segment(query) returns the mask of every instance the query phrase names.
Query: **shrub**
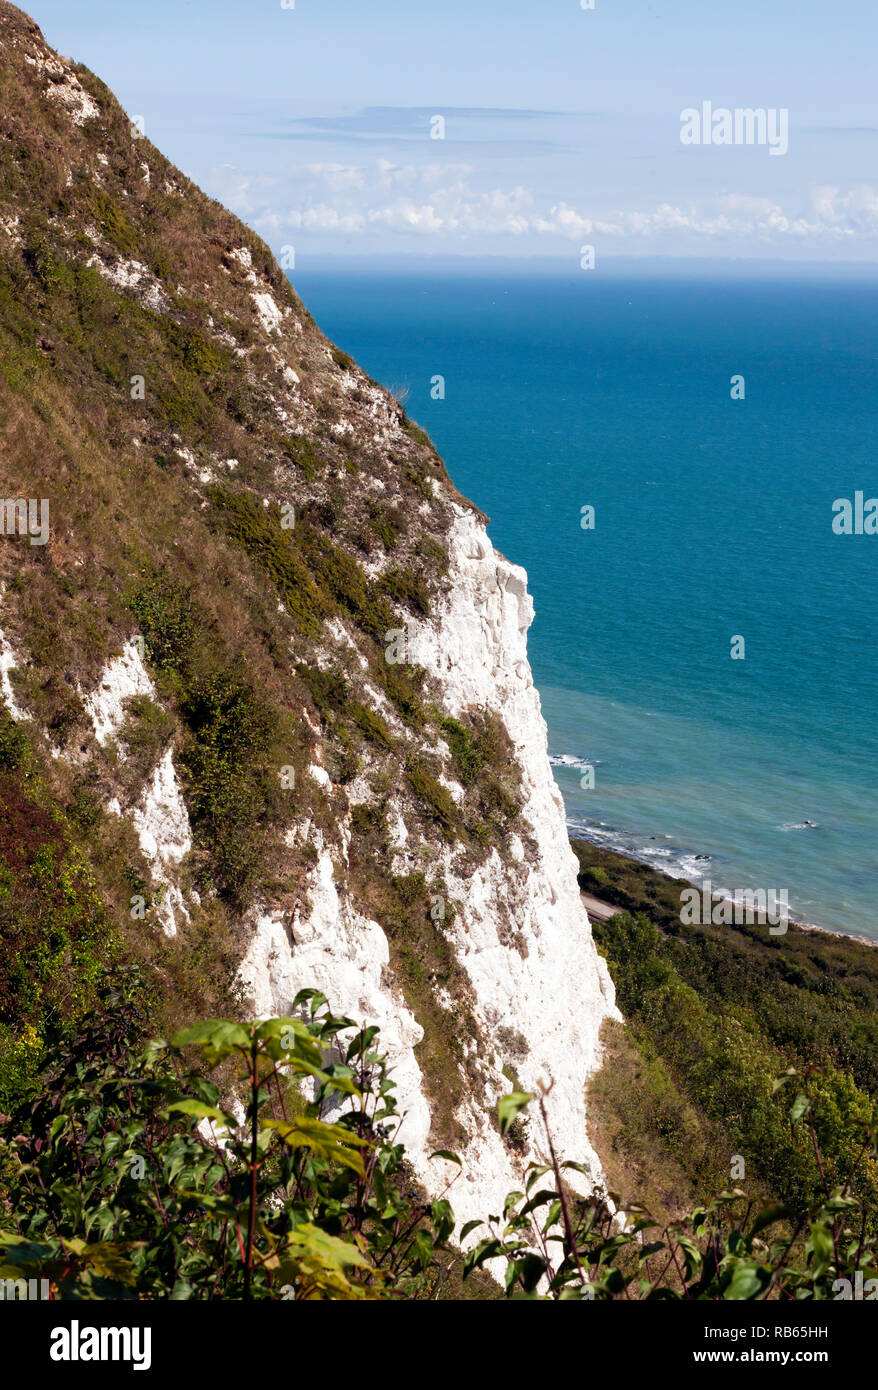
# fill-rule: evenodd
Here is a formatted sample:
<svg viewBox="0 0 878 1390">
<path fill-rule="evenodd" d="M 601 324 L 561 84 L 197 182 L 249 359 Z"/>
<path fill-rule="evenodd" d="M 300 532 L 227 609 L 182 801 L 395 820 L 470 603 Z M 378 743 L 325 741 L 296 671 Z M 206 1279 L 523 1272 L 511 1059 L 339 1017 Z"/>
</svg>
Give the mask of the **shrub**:
<svg viewBox="0 0 878 1390">
<path fill-rule="evenodd" d="M 760 1208 L 740 1191 L 723 1192 L 674 1223 L 661 1227 L 646 1211 L 624 1204 L 630 1219 L 621 1228 L 607 1199 L 600 1192 L 585 1200 L 571 1191 L 565 1173 L 585 1171 L 575 1162 L 558 1161 L 541 1094 L 539 1104 L 549 1162 L 529 1165 L 523 1190 L 508 1194 L 501 1219 L 489 1217 L 486 1233 L 465 1259 L 465 1277 L 491 1260 L 504 1261 L 506 1297 L 612 1301 L 620 1299 L 701 1301 L 832 1300 L 838 1298 L 838 1279 L 868 1278 L 878 1272 L 878 1261 L 865 1237 L 865 1226 L 858 1219 L 858 1202 L 847 1195 L 857 1166 L 876 1153 L 875 1131 L 866 1128 L 860 1157 L 846 1172 L 843 1184 L 825 1188 L 802 1219 L 782 1204 Z M 516 1091 L 498 1102 L 501 1132 L 509 1134 L 534 1096 Z M 809 1114 L 813 1100 L 807 1091 L 797 1096 L 789 1112 L 793 1126 Z M 809 1234 L 803 1253 L 799 1238 L 804 1228 Z"/>
<path fill-rule="evenodd" d="M 196 631 L 200 625 L 190 588 L 172 579 L 165 570 L 160 570 L 137 587 L 129 596 L 129 605 L 138 621 L 150 661 L 160 669 L 179 669 L 190 660 Z"/>
<path fill-rule="evenodd" d="M 338 366 L 346 370 L 350 371 L 355 368 L 355 363 L 353 358 L 348 354 L 337 348 L 332 348 L 332 359 Z"/>
<path fill-rule="evenodd" d="M 188 775 L 188 804 L 197 840 L 211 855 L 211 874 L 219 892 L 240 907 L 258 875 L 264 852 L 265 824 L 275 789 L 264 760 L 271 746 L 275 729 L 270 712 L 239 673 L 223 671 L 199 678 L 184 697 L 182 711 L 192 735 L 183 748 L 183 762 Z"/>
<path fill-rule="evenodd" d="M 363 734 L 372 742 L 378 746 L 390 749 L 395 746 L 393 737 L 382 717 L 361 703 L 355 702 L 350 706 L 350 713 Z"/>
<path fill-rule="evenodd" d="M 386 572 L 381 578 L 381 589 L 395 603 L 412 607 L 422 614 L 426 614 L 429 610 L 430 592 L 422 574 L 410 569 L 394 568 Z"/>
<path fill-rule="evenodd" d="M 53 1297 L 68 1300 L 363 1300 L 439 1298 L 453 1289 L 455 1215 L 447 1200 L 423 1201 L 407 1178 L 404 1146 L 393 1141 L 399 1121 L 386 1059 L 378 1048 L 378 1030 L 332 1014 L 323 995 L 304 989 L 293 1002 L 294 1015 L 253 1023 L 214 1019 L 181 1030 L 170 1042 L 142 1043 L 143 1017 L 125 980 L 111 983 L 74 1042 L 48 1049 L 40 1095 L 15 1113 L 1 1134 L 0 1177 L 5 1187 L 5 1229 L 0 1229 L 0 1279 L 48 1278 Z M 538 1098 L 546 1162 L 528 1164 L 522 1190 L 508 1193 L 499 1216 L 466 1223 L 458 1239 L 484 1231 L 463 1261 L 464 1288 L 492 1260 L 502 1266 L 506 1298 L 556 1300 L 826 1300 L 838 1297 L 838 1281 L 876 1278 L 878 1266 L 849 1190 L 857 1164 L 876 1159 L 876 1133 L 865 1127 L 861 1155 L 838 1186 L 826 1188 L 800 1220 L 783 1205 L 759 1208 L 739 1191 L 723 1192 L 664 1228 L 630 1204 L 622 1226 L 604 1193 L 578 1196 L 569 1179 L 588 1170 L 556 1154 L 542 1091 Z M 524 1142 L 524 1110 L 536 1097 L 520 1089 L 500 1098 L 496 1117 L 504 1140 Z M 809 1123 L 814 1097 L 806 1082 L 788 1110 L 792 1126 Z M 225 1090 L 209 1077 L 219 1069 Z M 443 1150 L 434 1157 L 461 1161 Z"/>
<path fill-rule="evenodd" d="M 325 465 L 325 460 L 309 439 L 302 436 L 285 437 L 281 442 L 284 452 L 301 471 L 306 481 L 311 481 Z"/>
<path fill-rule="evenodd" d="M 438 822 L 444 836 L 448 839 L 454 839 L 460 830 L 460 819 L 458 809 L 450 793 L 427 769 L 419 760 L 409 762 L 406 770 L 408 781 L 415 795 L 421 803 Z"/>
<path fill-rule="evenodd" d="M 105 1299 L 376 1299 L 435 1296 L 446 1281 L 454 1216 L 447 1201 L 422 1202 L 412 1194 L 403 1166 L 403 1149 L 391 1140 L 399 1121 L 384 1057 L 375 1049 L 376 1029 L 358 1030 L 350 1019 L 331 1015 L 321 994 L 304 990 L 293 1002 L 294 1016 L 250 1024 L 218 1020 L 182 1030 L 171 1043 L 134 1044 L 140 1021 L 132 1004 L 119 989 L 110 992 L 78 1041 L 46 1068 L 43 1093 L 4 1133 L 15 1164 L 8 1194 L 15 1227 L 0 1233 L 0 1276 L 49 1277 L 55 1297 Z M 219 1088 L 203 1074 L 219 1065 L 244 1089 L 245 1121 L 223 1108 Z M 336 1122 L 328 1117 L 343 1096 L 345 1110 Z M 224 1131 L 223 1148 L 212 1140 Z"/>
<path fill-rule="evenodd" d="M 21 767 L 27 750 L 27 738 L 24 732 L 9 714 L 4 705 L 0 705 L 0 771 L 14 771 Z"/>
<path fill-rule="evenodd" d="M 106 190 L 98 189 L 93 193 L 91 209 L 99 227 L 105 236 L 122 256 L 133 257 L 137 250 L 137 239 L 119 206 Z"/>
</svg>

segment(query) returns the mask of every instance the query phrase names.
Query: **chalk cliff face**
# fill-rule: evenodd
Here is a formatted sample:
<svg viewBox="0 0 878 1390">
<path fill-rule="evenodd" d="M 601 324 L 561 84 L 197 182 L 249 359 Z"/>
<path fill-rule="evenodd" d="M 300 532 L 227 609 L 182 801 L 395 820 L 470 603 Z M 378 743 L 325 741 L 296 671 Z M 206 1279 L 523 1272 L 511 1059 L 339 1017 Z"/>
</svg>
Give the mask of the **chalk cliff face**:
<svg viewBox="0 0 878 1390">
<path fill-rule="evenodd" d="M 135 958 L 154 979 L 166 1015 L 215 1012 L 238 994 L 238 1007 L 263 1015 L 287 1013 L 301 987 L 322 989 L 335 1010 L 379 1027 L 396 1076 L 405 1140 L 419 1178 L 434 1193 L 453 1177 L 452 1199 L 461 1220 L 494 1211 L 542 1140 L 531 1119 L 504 1141 L 492 1117 L 499 1094 L 544 1083 L 556 1147 L 602 1176 L 587 1136 L 585 1083 L 598 1064 L 600 1023 L 615 1012 L 612 987 L 582 907 L 525 642 L 534 613 L 523 571 L 493 550 L 482 514 L 456 491 L 431 445 L 394 399 L 321 335 L 264 244 L 167 164 L 93 75 L 53 53 L 21 11 L 0 2 L 0 392 L 2 497 L 48 498 L 52 520 L 48 545 L 32 549 L 26 534 L 0 536 L 0 793 L 25 820 L 31 805 L 54 806 L 56 834 L 91 874 L 92 901 L 101 898 L 106 943 L 72 925 L 47 969 L 38 1002 L 12 1021 L 39 1029 L 68 969 L 83 968 L 85 1000 L 102 954 Z M 12 891 L 25 903 L 34 860 L 16 853 Z M 457 1149 L 463 1170 L 429 1157 L 437 1147 Z"/>
<path fill-rule="evenodd" d="M 589 1167 L 595 1187 L 602 1182 L 600 1163 L 588 1140 L 584 1083 L 600 1063 L 599 1031 L 606 1016 L 618 1017 L 609 972 L 596 950 L 576 882 L 577 864 L 567 842 L 563 802 L 549 766 L 546 729 L 527 657 L 526 635 L 534 614 L 524 571 L 497 554 L 479 517 L 456 504 L 448 537 L 450 568 L 429 617 L 410 625 L 408 654 L 435 678 L 445 710 L 455 716 L 473 707 L 497 711 L 508 733 L 518 771 L 526 849 L 519 834 L 512 834 L 503 854 L 494 848 L 472 875 L 456 873 L 453 852 L 436 840 L 426 847 L 459 910 L 448 931 L 453 949 L 471 984 L 474 1016 L 488 1044 L 482 1097 L 467 1096 L 461 1108 L 463 1170 L 457 1176 L 444 1161 L 431 1160 L 431 1113 L 417 1059 L 421 1031 L 388 967 L 388 944 L 379 926 L 340 898 L 335 878 L 345 876 L 344 844 L 336 857 L 323 845 L 310 885 L 310 903 L 293 927 L 294 946 L 271 911 L 259 915 L 241 972 L 259 1014 L 283 1013 L 299 989 L 314 984 L 353 1018 L 378 1022 L 397 1078 L 401 1110 L 407 1115 L 400 1133 L 427 1188 L 436 1191 L 451 1179 L 454 1206 L 462 1222 L 499 1209 L 506 1193 L 520 1180 L 522 1160 L 542 1150 L 542 1136 L 533 1128 L 521 1153 L 510 1153 L 486 1112 L 511 1086 L 501 1067 L 513 1051 L 518 1082 L 527 1089 L 551 1085 L 546 1106 L 557 1149 Z M 402 811 L 397 814 L 392 872 L 410 871 L 425 843 L 412 844 Z M 455 1000 L 446 997 L 441 1005 L 453 1012 Z"/>
</svg>

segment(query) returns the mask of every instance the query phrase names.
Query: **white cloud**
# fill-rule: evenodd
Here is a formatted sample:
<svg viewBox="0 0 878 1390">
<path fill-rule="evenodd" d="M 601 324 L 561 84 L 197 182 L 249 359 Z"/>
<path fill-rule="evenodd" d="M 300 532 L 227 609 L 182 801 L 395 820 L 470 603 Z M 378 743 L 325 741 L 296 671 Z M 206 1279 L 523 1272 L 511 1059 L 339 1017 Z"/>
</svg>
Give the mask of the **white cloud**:
<svg viewBox="0 0 878 1390">
<path fill-rule="evenodd" d="M 367 164 L 314 163 L 297 167 L 280 176 L 249 178 L 224 165 L 209 181 L 212 190 L 266 236 L 281 239 L 295 233 L 356 236 L 373 241 L 405 237 L 421 240 L 530 241 L 529 249 L 552 250 L 551 242 L 611 241 L 617 251 L 659 249 L 778 247 L 795 245 L 819 253 L 841 244 L 854 245 L 865 256 L 878 250 L 862 244 L 878 238 L 878 192 L 864 183 L 845 190 L 829 186 L 812 188 L 792 206 L 765 196 L 730 193 L 645 207 L 590 208 L 578 200 L 552 202 L 524 187 L 480 189 L 474 186 L 474 169 L 466 164 L 398 164 L 379 158 Z"/>
<path fill-rule="evenodd" d="M 843 194 L 838 188 L 820 188 L 810 191 L 805 211 L 790 212 L 770 198 L 741 194 L 726 194 L 682 207 L 664 203 L 652 210 L 618 210 L 603 215 L 583 216 L 562 202 L 551 209 L 548 215 L 534 219 L 537 231 L 574 236 L 598 235 L 615 239 L 660 237 L 668 233 L 687 233 L 701 238 L 772 241 L 785 239 L 824 241 L 878 238 L 878 195 L 870 186 L 862 185 Z"/>
</svg>

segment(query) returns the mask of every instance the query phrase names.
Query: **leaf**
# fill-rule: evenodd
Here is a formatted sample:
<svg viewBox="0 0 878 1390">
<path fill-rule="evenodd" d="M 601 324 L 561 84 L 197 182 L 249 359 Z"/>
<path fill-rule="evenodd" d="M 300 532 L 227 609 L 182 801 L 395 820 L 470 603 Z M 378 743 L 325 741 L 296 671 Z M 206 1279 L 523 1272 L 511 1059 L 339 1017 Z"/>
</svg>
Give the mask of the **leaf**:
<svg viewBox="0 0 878 1390">
<path fill-rule="evenodd" d="M 462 1166 L 462 1161 L 458 1155 L 448 1150 L 437 1150 L 430 1155 L 430 1160 L 438 1158 L 453 1162 L 459 1166 Z"/>
<path fill-rule="evenodd" d="M 346 1052 L 346 1060 L 350 1061 L 353 1057 L 359 1057 L 367 1052 L 371 1044 L 379 1033 L 379 1029 L 374 1025 L 361 1029 L 350 1043 Z"/>
<path fill-rule="evenodd" d="M 460 1232 L 459 1241 L 461 1242 L 466 1239 L 469 1234 L 484 1224 L 481 1220 L 470 1220 L 464 1224 Z"/>
<path fill-rule="evenodd" d="M 551 1230 L 560 1220 L 562 1212 L 562 1206 L 560 1200 L 556 1200 L 551 1205 L 545 1216 L 543 1224 L 543 1232 L 545 1233 Z"/>
<path fill-rule="evenodd" d="M 816 1261 L 823 1265 L 829 1265 L 834 1258 L 834 1247 L 831 1235 L 828 1229 L 820 1223 L 814 1223 L 810 1229 L 808 1244 L 812 1250 Z"/>
<path fill-rule="evenodd" d="M 763 1290 L 765 1283 L 762 1273 L 757 1267 L 741 1262 L 737 1266 L 733 1274 L 731 1281 L 724 1294 L 726 1300 L 746 1301 L 756 1298 Z"/>
<path fill-rule="evenodd" d="M 591 1170 L 583 1164 L 570 1160 L 566 1160 L 560 1163 L 561 1169 L 575 1171 L 586 1177 L 593 1186 L 594 1181 L 594 1176 Z"/>
<path fill-rule="evenodd" d="M 351 1074 L 349 1069 L 341 1069 L 337 1066 L 330 1066 L 325 1069 L 325 1074 L 328 1079 L 328 1089 L 333 1092 L 352 1096 L 361 1101 L 363 1100 L 363 1095 L 355 1079 Z"/>
<path fill-rule="evenodd" d="M 488 1238 L 481 1241 L 465 1256 L 463 1275 L 464 1279 L 475 1269 L 479 1268 L 488 1260 L 503 1254 L 503 1245 L 497 1238 Z"/>
<path fill-rule="evenodd" d="M 501 1098 L 498 1103 L 498 1115 L 501 1133 L 505 1136 L 521 1110 L 527 1106 L 533 1098 L 533 1093 L 517 1092 L 512 1092 Z"/>
<path fill-rule="evenodd" d="M 172 1040 L 173 1046 L 180 1048 L 191 1046 L 203 1047 L 206 1059 L 210 1065 L 214 1065 L 236 1051 L 250 1052 L 251 1044 L 251 1033 L 243 1025 L 226 1020 L 210 1020 L 182 1030 L 176 1034 Z"/>
<path fill-rule="evenodd" d="M 329 1004 L 326 996 L 316 989 L 303 989 L 298 992 L 293 1002 L 292 1008 L 298 1008 L 301 1004 L 310 1003 L 312 1018 L 321 1007 Z"/>
<path fill-rule="evenodd" d="M 794 1210 L 785 1204 L 776 1204 L 762 1208 L 756 1218 L 749 1233 L 752 1238 L 768 1226 L 778 1221 L 793 1218 Z"/>
<path fill-rule="evenodd" d="M 135 1285 L 135 1278 L 131 1262 L 125 1252 L 129 1247 L 121 1248 L 113 1243 L 101 1242 L 87 1246 L 81 1256 L 98 1275 L 113 1279 L 130 1286 Z"/>
<path fill-rule="evenodd" d="M 677 1244 L 684 1254 L 684 1266 L 687 1279 L 692 1279 L 702 1263 L 702 1255 L 696 1244 L 687 1236 L 677 1235 Z"/>
<path fill-rule="evenodd" d="M 436 1244 L 443 1244 L 453 1232 L 455 1219 L 453 1211 L 448 1201 L 444 1199 L 438 1199 L 432 1203 L 431 1209 L 435 1229 Z"/>
<path fill-rule="evenodd" d="M 528 1170 L 525 1186 L 528 1193 L 530 1193 L 531 1189 L 547 1172 L 551 1171 L 550 1165 L 531 1165 Z"/>
<path fill-rule="evenodd" d="M 797 1097 L 791 1108 L 790 1115 L 792 1125 L 794 1125 L 805 1115 L 811 1110 L 811 1101 L 807 1095 L 800 1093 Z"/>
<path fill-rule="evenodd" d="M 233 1116 L 227 1114 L 216 1108 L 201 1101 L 187 1098 L 173 1103 L 167 1107 L 166 1114 L 170 1114 L 176 1112 L 197 1117 L 210 1119 L 227 1127 L 236 1127 L 237 1123 Z"/>
<path fill-rule="evenodd" d="M 341 1271 L 350 1268 L 371 1268 L 370 1261 L 356 1246 L 331 1235 L 310 1223 L 306 1223 L 295 1228 L 287 1237 L 287 1250 L 290 1254 L 306 1252 L 330 1269 Z"/>
<path fill-rule="evenodd" d="M 558 1193 L 553 1189 L 541 1189 L 535 1194 L 523 1205 L 519 1214 L 522 1216 L 527 1216 L 541 1207 L 550 1205 L 557 1199 Z"/>
<path fill-rule="evenodd" d="M 432 1260 L 433 1254 L 433 1243 L 428 1233 L 421 1228 L 414 1231 L 413 1241 L 422 1269 L 426 1269 Z"/>
<path fill-rule="evenodd" d="M 60 1248 L 56 1245 L 52 1246 L 25 1240 L 13 1234 L 0 1233 L 0 1277 L 20 1277 L 20 1270 L 30 1267 L 38 1269 L 49 1260 L 58 1258 Z M 13 1272 L 12 1266 L 18 1267 L 18 1272 Z"/>
<path fill-rule="evenodd" d="M 287 1062 L 293 1065 L 300 1062 L 319 1069 L 323 1063 L 321 1049 L 302 1020 L 294 1017 L 279 1017 L 265 1020 L 256 1026 L 255 1036 L 266 1055 L 277 1061 Z"/>
<path fill-rule="evenodd" d="M 843 1196 L 840 1190 L 836 1190 L 823 1204 L 822 1210 L 831 1213 L 835 1214 L 839 1212 L 859 1207 L 860 1203 L 859 1199 Z"/>
<path fill-rule="evenodd" d="M 354 1134 L 343 1126 L 304 1117 L 300 1117 L 291 1122 L 271 1120 L 265 1121 L 264 1128 L 275 1130 L 284 1144 L 293 1149 L 306 1147 L 318 1158 L 334 1162 L 353 1171 L 362 1178 L 365 1174 L 363 1159 L 356 1149 L 367 1145 L 368 1141 Z"/>
<path fill-rule="evenodd" d="M 524 1194 L 522 1192 L 513 1190 L 506 1195 L 503 1205 L 503 1213 L 504 1217 L 508 1217 L 510 1211 L 515 1209 L 519 1201 L 523 1199 Z"/>
<path fill-rule="evenodd" d="M 49 1134 L 50 1141 L 54 1141 L 58 1136 L 72 1124 L 69 1115 L 61 1114 L 55 1117 L 52 1121 Z"/>
<path fill-rule="evenodd" d="M 547 1270 L 546 1259 L 530 1251 L 524 1258 L 516 1262 L 517 1271 L 522 1281 L 526 1292 L 534 1292 L 540 1280 L 545 1274 Z"/>
<path fill-rule="evenodd" d="M 180 1199 L 191 1201 L 202 1207 L 209 1212 L 231 1218 L 236 1216 L 238 1209 L 231 1197 L 221 1194 L 181 1188 L 177 1193 Z"/>
</svg>

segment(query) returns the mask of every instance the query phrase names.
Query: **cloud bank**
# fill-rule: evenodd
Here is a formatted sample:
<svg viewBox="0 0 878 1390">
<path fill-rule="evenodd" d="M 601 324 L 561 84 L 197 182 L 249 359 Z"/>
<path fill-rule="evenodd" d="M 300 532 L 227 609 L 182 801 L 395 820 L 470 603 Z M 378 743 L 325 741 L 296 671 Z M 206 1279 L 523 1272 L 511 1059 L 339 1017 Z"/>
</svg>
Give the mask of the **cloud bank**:
<svg viewBox="0 0 878 1390">
<path fill-rule="evenodd" d="M 570 243 L 601 244 L 616 254 L 663 251 L 668 246 L 744 251 L 794 245 L 818 256 L 842 245 L 867 260 L 878 254 L 878 193 L 871 184 L 813 186 L 793 200 L 736 192 L 629 207 L 599 206 L 583 193 L 555 200 L 524 186 L 477 188 L 475 169 L 469 164 L 397 163 L 381 158 L 361 163 L 307 163 L 277 174 L 250 177 L 227 165 L 212 171 L 206 181 L 210 189 L 275 245 L 304 236 L 309 244 L 331 251 L 334 238 L 358 238 L 365 244 L 390 237 L 417 243 L 466 243 L 469 239 L 515 244 L 519 250 L 566 253 Z"/>
</svg>

